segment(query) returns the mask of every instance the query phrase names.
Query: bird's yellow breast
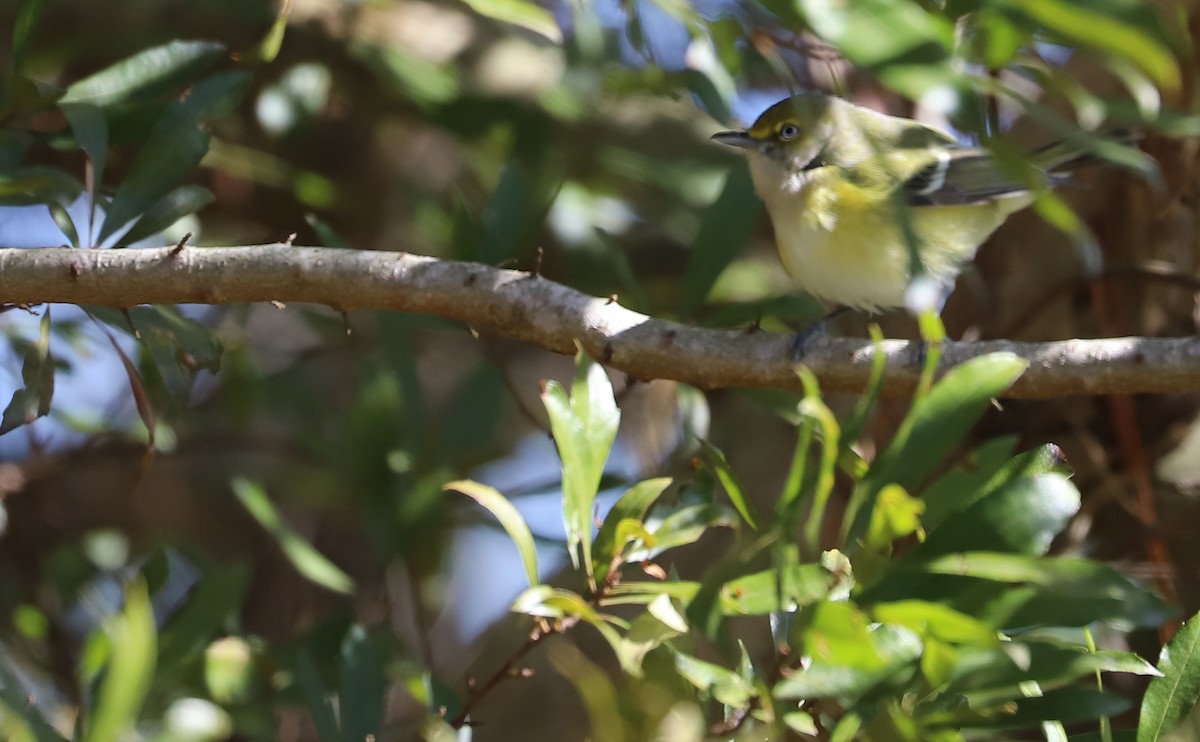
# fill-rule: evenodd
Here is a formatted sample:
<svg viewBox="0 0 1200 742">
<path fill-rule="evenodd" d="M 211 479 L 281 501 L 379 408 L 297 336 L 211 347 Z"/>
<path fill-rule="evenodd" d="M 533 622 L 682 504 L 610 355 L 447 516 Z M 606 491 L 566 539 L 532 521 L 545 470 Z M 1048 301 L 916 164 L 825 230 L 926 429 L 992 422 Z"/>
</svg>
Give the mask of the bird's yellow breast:
<svg viewBox="0 0 1200 742">
<path fill-rule="evenodd" d="M 1012 213 L 1032 201 L 1027 194 L 1011 195 L 973 204 L 908 207 L 896 204 L 889 189 L 851 182 L 830 167 L 782 176 L 775 163 L 751 161 L 751 167 L 758 193 L 764 198 L 773 224 L 782 263 L 798 289 L 827 302 L 873 312 L 883 308 L 903 306 L 912 275 L 911 245 L 915 246 L 927 276 L 949 291 L 962 265 L 972 259 L 979 245 Z"/>
</svg>

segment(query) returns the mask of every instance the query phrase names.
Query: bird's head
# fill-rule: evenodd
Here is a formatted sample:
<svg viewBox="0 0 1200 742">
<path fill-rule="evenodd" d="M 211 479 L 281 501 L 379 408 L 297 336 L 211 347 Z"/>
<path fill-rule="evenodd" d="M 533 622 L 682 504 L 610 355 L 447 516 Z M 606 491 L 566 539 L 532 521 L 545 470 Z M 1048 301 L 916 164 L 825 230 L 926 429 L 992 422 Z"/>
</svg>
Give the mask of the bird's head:
<svg viewBox="0 0 1200 742">
<path fill-rule="evenodd" d="M 832 99 L 819 93 L 805 93 L 782 100 L 765 111 L 749 129 L 741 131 L 724 131 L 711 136 L 716 141 L 746 150 L 752 159 L 766 158 L 793 172 L 803 170 L 811 166 L 829 139 L 831 122 L 829 114 Z"/>
</svg>

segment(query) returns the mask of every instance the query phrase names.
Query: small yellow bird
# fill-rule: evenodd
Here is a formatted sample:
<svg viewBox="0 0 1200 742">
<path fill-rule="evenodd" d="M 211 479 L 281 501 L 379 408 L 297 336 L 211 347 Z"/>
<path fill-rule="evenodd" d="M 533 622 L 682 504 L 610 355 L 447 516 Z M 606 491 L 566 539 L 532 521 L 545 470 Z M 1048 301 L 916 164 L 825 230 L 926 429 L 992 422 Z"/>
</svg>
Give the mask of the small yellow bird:
<svg viewBox="0 0 1200 742">
<path fill-rule="evenodd" d="M 1013 213 L 1032 203 L 1031 182 L 999 164 L 986 149 L 961 145 L 946 132 L 907 118 L 888 116 L 824 94 L 806 93 L 780 101 L 763 113 L 749 130 L 719 132 L 712 139 L 746 150 L 755 188 L 770 214 L 782 263 L 798 289 L 831 304 L 872 312 L 891 307 L 931 305 L 939 312 L 964 264 L 972 260 L 978 247 Z M 1030 156 L 1038 180 L 1048 187 L 1065 182 L 1065 171 L 1100 161 L 1077 140 L 1066 139 L 1038 150 Z M 915 301 L 909 294 L 919 259 L 921 272 L 934 290 L 931 302 Z"/>
</svg>

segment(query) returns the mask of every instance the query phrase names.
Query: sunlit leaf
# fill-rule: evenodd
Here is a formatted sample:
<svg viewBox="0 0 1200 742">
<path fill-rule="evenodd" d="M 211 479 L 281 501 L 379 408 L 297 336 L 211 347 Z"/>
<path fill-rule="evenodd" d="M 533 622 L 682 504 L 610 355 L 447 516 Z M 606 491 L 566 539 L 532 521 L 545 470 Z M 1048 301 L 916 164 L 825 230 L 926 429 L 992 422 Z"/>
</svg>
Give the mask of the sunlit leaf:
<svg viewBox="0 0 1200 742">
<path fill-rule="evenodd" d="M 630 520 L 641 523 L 649 509 L 671 482 L 671 478 L 658 478 L 639 482 L 625 492 L 612 507 L 606 516 L 597 534 L 593 548 L 596 574 L 598 580 L 602 580 L 607 573 L 612 560 L 626 545 L 621 536 L 621 524 Z"/>
<path fill-rule="evenodd" d="M 135 98 L 145 98 L 177 92 L 213 65 L 224 54 L 225 48 L 221 43 L 207 41 L 177 41 L 142 51 L 104 70 L 75 83 L 68 88 L 61 102 L 66 103 L 86 102 L 103 107 Z"/>
<path fill-rule="evenodd" d="M 1200 621 L 1194 615 L 1161 650 L 1157 668 L 1163 674 L 1151 681 L 1146 690 L 1139 718 L 1137 742 L 1153 742 L 1167 738 L 1192 712 L 1200 698 Z"/>
<path fill-rule="evenodd" d="M 550 11 L 529 0 L 464 0 L 468 6 L 481 15 L 504 23 L 508 23 L 521 27 L 538 34 L 555 43 L 562 43 L 563 37 L 562 32 Z"/>
<path fill-rule="evenodd" d="M 617 429 L 620 416 L 606 372 L 580 349 L 576 356 L 576 371 L 570 395 L 555 381 L 548 381 L 541 396 L 550 418 L 551 427 L 562 464 L 563 516 L 572 563 L 578 568 L 582 563 L 590 579 L 594 574 L 592 558 L 593 509 L 600 481 Z"/>
<path fill-rule="evenodd" d="M 531 587 L 539 584 L 539 577 L 536 546 L 531 532 L 522 515 L 512 503 L 495 489 L 470 480 L 459 480 L 444 485 L 443 489 L 457 491 L 469 496 L 492 513 L 508 534 L 517 549 Z"/>
</svg>

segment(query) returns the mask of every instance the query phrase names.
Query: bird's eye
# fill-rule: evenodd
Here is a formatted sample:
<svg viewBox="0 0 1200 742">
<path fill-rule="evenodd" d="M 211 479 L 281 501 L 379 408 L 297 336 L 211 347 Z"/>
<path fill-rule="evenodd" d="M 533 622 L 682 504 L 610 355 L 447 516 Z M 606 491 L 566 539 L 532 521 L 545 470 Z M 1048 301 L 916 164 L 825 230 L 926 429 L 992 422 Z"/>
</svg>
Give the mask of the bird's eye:
<svg viewBox="0 0 1200 742">
<path fill-rule="evenodd" d="M 793 124 L 786 124 L 781 126 L 778 133 L 779 138 L 784 141 L 789 141 L 796 138 L 799 134 L 799 128 Z"/>
</svg>

